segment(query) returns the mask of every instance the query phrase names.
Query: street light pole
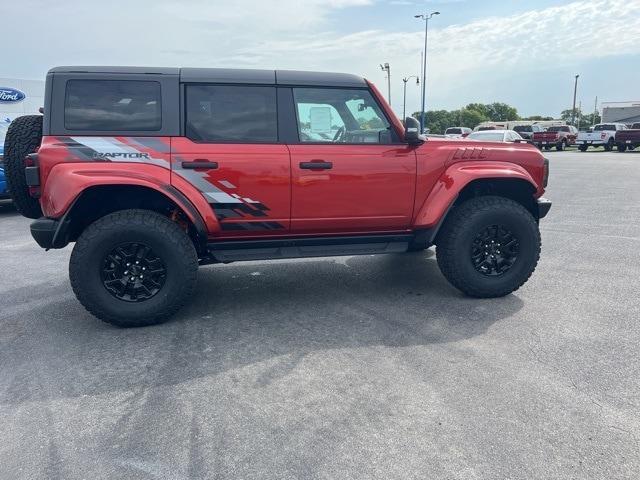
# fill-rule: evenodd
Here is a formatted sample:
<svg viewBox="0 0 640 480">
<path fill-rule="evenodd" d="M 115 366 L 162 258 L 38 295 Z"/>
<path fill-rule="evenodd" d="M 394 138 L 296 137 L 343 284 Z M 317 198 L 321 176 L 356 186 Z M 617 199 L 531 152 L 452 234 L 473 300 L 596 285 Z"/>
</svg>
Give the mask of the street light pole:
<svg viewBox="0 0 640 480">
<path fill-rule="evenodd" d="M 421 114 L 421 134 L 424 130 L 425 126 L 425 112 L 426 90 L 426 75 L 427 53 L 428 31 L 428 23 L 429 19 L 435 15 L 439 15 L 441 13 L 437 11 L 427 14 L 422 14 L 416 15 L 413 17 L 423 19 L 425 22 L 424 54 L 423 62 L 422 81 L 422 91 Z"/>
<path fill-rule="evenodd" d="M 575 127 L 576 108 L 576 104 L 577 86 L 579 75 L 580 74 L 576 74 L 575 76 L 574 93 L 573 97 L 572 118 L 572 123 Z"/>
<path fill-rule="evenodd" d="M 391 80 L 390 67 L 389 63 L 383 63 L 385 64 L 380 64 L 380 68 L 387 73 L 388 93 L 388 102 L 391 107 Z"/>
<path fill-rule="evenodd" d="M 419 77 L 414 75 L 415 76 L 411 76 L 403 78 L 404 85 L 403 88 L 403 112 L 402 121 L 404 124 L 406 117 L 406 94 L 407 82 L 412 78 L 416 78 L 416 82 L 417 86 L 420 82 L 419 81 Z"/>
</svg>

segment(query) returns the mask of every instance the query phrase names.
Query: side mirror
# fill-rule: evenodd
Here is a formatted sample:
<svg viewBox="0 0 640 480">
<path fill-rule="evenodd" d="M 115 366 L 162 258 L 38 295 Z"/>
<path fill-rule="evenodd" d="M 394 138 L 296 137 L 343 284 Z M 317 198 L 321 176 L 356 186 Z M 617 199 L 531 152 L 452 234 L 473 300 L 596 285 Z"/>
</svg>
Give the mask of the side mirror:
<svg viewBox="0 0 640 480">
<path fill-rule="evenodd" d="M 405 141 L 410 145 L 418 145 L 424 142 L 424 139 L 420 135 L 420 123 L 413 117 L 406 117 L 404 124 L 405 126 Z"/>
</svg>

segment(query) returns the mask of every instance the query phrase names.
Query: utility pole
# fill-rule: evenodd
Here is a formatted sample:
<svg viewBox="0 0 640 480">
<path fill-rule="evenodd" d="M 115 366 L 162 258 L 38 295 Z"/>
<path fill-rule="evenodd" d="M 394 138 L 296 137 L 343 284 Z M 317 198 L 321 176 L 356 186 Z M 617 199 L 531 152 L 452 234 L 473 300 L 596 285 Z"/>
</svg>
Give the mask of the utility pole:
<svg viewBox="0 0 640 480">
<path fill-rule="evenodd" d="M 420 120 L 421 128 L 421 133 L 423 133 L 425 128 L 425 111 L 426 89 L 426 66 L 427 62 L 428 28 L 428 24 L 429 20 L 435 15 L 439 15 L 441 12 L 435 11 L 427 15 L 426 13 L 424 14 L 414 15 L 414 18 L 419 18 L 425 21 L 424 53 L 423 63 L 422 82 L 422 91 L 421 114 L 421 122 Z"/>
<path fill-rule="evenodd" d="M 575 76 L 574 93 L 573 97 L 572 118 L 572 123 L 575 127 L 576 109 L 576 104 L 577 86 L 578 82 L 579 74 L 576 74 Z"/>
<path fill-rule="evenodd" d="M 381 70 L 385 71 L 387 75 L 388 91 L 388 97 L 387 99 L 390 106 L 391 106 L 391 81 L 390 66 L 388 62 L 385 63 L 380 65 Z"/>
<path fill-rule="evenodd" d="M 596 122 L 596 118 L 598 114 L 597 103 L 598 105 L 598 98 L 596 95 L 595 99 L 594 108 L 594 112 L 592 120 L 592 126 L 595 126 Z"/>
<path fill-rule="evenodd" d="M 418 76 L 411 76 L 403 78 L 404 87 L 403 85 L 403 113 L 402 120 L 403 124 L 404 124 L 406 117 L 406 96 L 407 82 L 412 78 L 416 78 L 416 84 L 419 85 L 420 81 Z"/>
<path fill-rule="evenodd" d="M 582 117 L 581 108 L 581 101 L 579 102 L 578 113 L 578 122 L 577 126 L 578 130 L 580 129 L 581 117 Z"/>
</svg>

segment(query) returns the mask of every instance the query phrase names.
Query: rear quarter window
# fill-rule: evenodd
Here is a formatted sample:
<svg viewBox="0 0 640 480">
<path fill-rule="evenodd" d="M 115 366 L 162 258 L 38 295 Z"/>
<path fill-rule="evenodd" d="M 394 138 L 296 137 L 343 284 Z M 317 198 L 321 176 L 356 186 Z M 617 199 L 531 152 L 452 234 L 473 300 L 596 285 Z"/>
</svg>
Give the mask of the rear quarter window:
<svg viewBox="0 0 640 480">
<path fill-rule="evenodd" d="M 66 85 L 64 115 L 65 128 L 69 130 L 85 131 L 157 131 L 161 129 L 162 125 L 161 87 L 159 82 L 151 81 L 117 80 L 69 80 Z"/>
</svg>

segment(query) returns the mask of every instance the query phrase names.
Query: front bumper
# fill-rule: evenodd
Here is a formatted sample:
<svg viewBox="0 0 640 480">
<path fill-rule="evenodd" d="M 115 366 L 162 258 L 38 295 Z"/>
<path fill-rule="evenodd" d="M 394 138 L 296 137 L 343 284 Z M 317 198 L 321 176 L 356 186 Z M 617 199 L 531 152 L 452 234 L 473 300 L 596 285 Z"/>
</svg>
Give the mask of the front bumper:
<svg viewBox="0 0 640 480">
<path fill-rule="evenodd" d="M 537 198 L 538 218 L 540 219 L 545 217 L 548 213 L 552 205 L 551 201 L 543 197 Z"/>
</svg>

